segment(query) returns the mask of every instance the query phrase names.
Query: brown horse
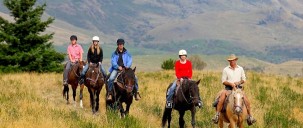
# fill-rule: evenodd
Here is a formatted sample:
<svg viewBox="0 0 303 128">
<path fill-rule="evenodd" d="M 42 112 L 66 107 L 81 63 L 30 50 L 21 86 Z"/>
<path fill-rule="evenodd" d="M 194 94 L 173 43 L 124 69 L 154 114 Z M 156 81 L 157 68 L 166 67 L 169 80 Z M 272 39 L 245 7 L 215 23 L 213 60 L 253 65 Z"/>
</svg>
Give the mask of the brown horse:
<svg viewBox="0 0 303 128">
<path fill-rule="evenodd" d="M 98 67 L 102 65 L 96 64 L 91 64 L 90 63 L 89 68 L 86 74 L 85 85 L 87 87 L 88 91 L 90 94 L 90 102 L 93 114 L 95 114 L 99 109 L 99 96 L 104 83 L 104 79 L 103 75 Z"/>
<path fill-rule="evenodd" d="M 118 74 L 117 82 L 114 82 L 113 93 L 113 100 L 111 101 L 106 101 L 107 108 L 111 108 L 115 110 L 116 109 L 120 110 L 121 116 L 121 117 L 125 117 L 129 112 L 129 110 L 133 100 L 133 89 L 135 85 L 135 73 L 136 67 L 133 69 L 129 68 L 123 69 L 119 76 Z M 126 110 L 124 110 L 122 103 L 125 103 L 126 105 Z M 107 91 L 108 90 L 108 86 L 106 86 Z"/>
<path fill-rule="evenodd" d="M 247 115 L 247 110 L 244 102 L 243 95 L 244 95 L 241 89 L 239 88 L 237 89 L 232 91 L 227 100 L 226 110 L 225 112 L 220 112 L 219 119 L 219 127 L 222 128 L 223 128 L 223 122 L 230 123 L 229 126 L 229 128 L 235 128 L 237 125 L 239 128 L 243 128 L 243 123 L 246 119 Z"/>
<path fill-rule="evenodd" d="M 84 61 L 79 61 L 81 62 L 76 61 L 78 62 L 72 64 L 71 68 L 68 74 L 68 84 L 70 84 L 72 88 L 73 92 L 73 95 L 74 105 L 76 105 L 75 96 L 76 98 L 76 90 L 78 86 L 78 80 L 80 76 L 80 74 L 82 71 L 84 67 L 85 63 Z M 63 97 L 66 98 L 67 102 L 68 105 L 69 103 L 69 94 L 68 96 L 69 89 L 68 85 L 66 86 L 64 86 L 63 93 Z M 83 99 L 83 91 L 84 85 L 80 85 L 80 107 L 83 108 L 82 97 Z"/>
<path fill-rule="evenodd" d="M 192 122 L 191 120 L 192 127 L 195 127 L 195 119 L 196 107 L 195 107 L 199 102 L 199 90 L 198 85 L 200 82 L 200 80 L 196 81 L 190 80 L 185 78 L 184 80 L 177 91 L 177 93 L 175 93 L 173 101 L 174 105 L 173 108 L 179 112 L 179 126 L 180 128 L 184 128 L 185 122 L 183 118 L 185 113 L 185 111 L 190 110 L 191 112 Z M 165 108 L 162 119 L 162 127 L 164 128 L 166 124 L 166 121 L 168 121 L 168 128 L 170 128 L 171 116 L 172 108 Z M 168 90 L 172 85 L 171 83 L 167 89 Z"/>
</svg>

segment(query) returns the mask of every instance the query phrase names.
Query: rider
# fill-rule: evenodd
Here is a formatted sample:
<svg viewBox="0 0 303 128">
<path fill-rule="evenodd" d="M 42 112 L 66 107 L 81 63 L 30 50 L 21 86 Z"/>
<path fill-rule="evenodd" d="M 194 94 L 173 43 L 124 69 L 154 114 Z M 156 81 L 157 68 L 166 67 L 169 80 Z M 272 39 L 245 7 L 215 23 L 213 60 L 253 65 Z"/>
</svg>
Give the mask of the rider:
<svg viewBox="0 0 303 128">
<path fill-rule="evenodd" d="M 179 56 L 180 60 L 177 60 L 175 63 L 175 73 L 177 78 L 172 85 L 168 90 L 167 93 L 166 104 L 166 108 L 172 108 L 173 106 L 173 102 L 172 98 L 174 94 L 176 88 L 177 82 L 177 81 L 181 83 L 182 83 L 184 77 L 185 78 L 191 79 L 192 77 L 192 64 L 190 60 L 186 59 L 187 58 L 187 54 L 186 50 L 183 50 L 183 49 L 179 51 Z M 199 101 L 198 106 L 201 107 L 202 105 L 201 101 Z"/>
<path fill-rule="evenodd" d="M 70 38 L 71 44 L 68 46 L 67 51 L 69 61 L 67 61 L 64 71 L 63 78 L 63 85 L 67 85 L 68 83 L 68 73 L 70 69 L 72 63 L 74 63 L 78 61 L 82 61 L 82 58 L 83 50 L 81 46 L 82 45 L 77 44 L 77 37 L 76 35 L 72 35 Z"/>
<path fill-rule="evenodd" d="M 106 78 L 106 72 L 102 65 L 100 64 L 102 64 L 103 56 L 103 51 L 99 44 L 99 38 L 98 36 L 94 36 L 92 39 L 92 44 L 89 48 L 87 55 L 87 62 L 88 62 L 85 66 L 83 70 L 80 75 L 80 82 L 78 83 L 83 84 L 85 76 L 85 74 L 87 71 L 90 63 L 99 63 L 99 66 L 100 70 L 102 73 L 104 77 L 102 78 Z"/>
<path fill-rule="evenodd" d="M 219 115 L 223 107 L 223 104 L 227 95 L 229 95 L 227 90 L 231 90 L 237 86 L 241 89 L 243 85 L 246 80 L 245 72 L 241 66 L 237 65 L 237 62 L 238 58 L 233 54 L 231 54 L 227 59 L 229 62 L 231 64 L 223 69 L 222 78 L 222 82 L 224 86 L 225 84 L 225 90 L 223 90 L 219 97 L 218 102 L 216 109 L 216 114 L 212 119 L 212 121 L 216 124 L 218 123 Z M 250 103 L 245 95 L 244 96 L 244 101 L 247 108 L 248 117 L 247 122 L 250 126 L 251 125 L 257 121 L 252 117 L 250 109 Z"/>
<path fill-rule="evenodd" d="M 125 41 L 123 40 L 125 39 L 118 39 L 117 42 L 117 46 L 116 50 L 112 53 L 111 61 L 111 65 L 112 65 L 109 70 L 110 74 L 110 76 L 108 82 L 108 93 L 107 100 L 112 100 L 112 92 L 114 81 L 117 76 L 118 71 L 122 71 L 124 67 L 126 68 L 130 68 L 132 64 L 132 58 L 128 51 L 124 48 Z M 134 90 L 135 100 L 137 100 L 137 102 L 140 98 L 140 95 L 138 89 L 138 81 L 136 76 L 135 79 L 135 86 Z"/>
</svg>

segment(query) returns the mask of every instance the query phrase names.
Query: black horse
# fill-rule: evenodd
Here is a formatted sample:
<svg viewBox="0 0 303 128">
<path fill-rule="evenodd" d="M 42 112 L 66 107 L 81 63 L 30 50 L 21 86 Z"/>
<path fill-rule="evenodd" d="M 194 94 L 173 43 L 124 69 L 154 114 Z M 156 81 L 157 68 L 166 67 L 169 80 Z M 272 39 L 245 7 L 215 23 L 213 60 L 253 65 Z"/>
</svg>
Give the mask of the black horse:
<svg viewBox="0 0 303 128">
<path fill-rule="evenodd" d="M 113 93 L 112 101 L 106 101 L 106 105 L 108 109 L 109 108 L 116 110 L 120 110 L 121 116 L 124 117 L 129 113 L 129 110 L 133 100 L 133 92 L 135 84 L 135 74 L 136 66 L 134 69 L 128 68 L 123 68 L 123 69 L 119 75 L 118 74 L 117 82 L 114 82 L 114 85 L 112 95 Z M 125 103 L 126 105 L 126 110 L 124 110 L 122 103 Z M 107 91 L 108 90 L 108 86 L 106 86 Z M 106 95 L 108 95 L 107 93 Z"/>
<path fill-rule="evenodd" d="M 199 90 L 198 85 L 200 82 L 200 80 L 196 81 L 189 80 L 185 78 L 177 91 L 174 96 L 173 100 L 174 106 L 173 104 L 173 109 L 177 110 L 179 113 L 179 126 L 180 128 L 184 128 L 184 126 L 185 122 L 183 118 L 185 113 L 185 111 L 190 110 L 191 112 L 192 120 L 191 125 L 192 123 L 192 127 L 195 127 L 195 120 L 196 106 L 199 102 Z M 167 120 L 168 122 L 168 128 L 170 128 L 171 116 L 172 108 L 165 108 L 162 119 L 162 127 L 164 128 L 165 126 Z M 170 84 L 168 88 L 169 89 L 172 84 Z"/>
<path fill-rule="evenodd" d="M 90 94 L 90 102 L 93 114 L 95 114 L 99 109 L 99 97 L 100 93 L 105 81 L 103 75 L 98 67 L 102 65 L 96 64 L 91 64 L 90 63 L 89 68 L 86 74 L 85 85 L 87 88 Z"/>
</svg>

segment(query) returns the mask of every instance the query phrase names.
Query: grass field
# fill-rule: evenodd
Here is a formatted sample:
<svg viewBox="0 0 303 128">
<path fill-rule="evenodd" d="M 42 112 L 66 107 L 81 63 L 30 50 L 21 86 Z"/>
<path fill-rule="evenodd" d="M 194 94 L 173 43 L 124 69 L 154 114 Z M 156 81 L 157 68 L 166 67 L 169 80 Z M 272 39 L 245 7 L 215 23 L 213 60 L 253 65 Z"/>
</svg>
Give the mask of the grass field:
<svg viewBox="0 0 303 128">
<path fill-rule="evenodd" d="M 110 111 L 106 112 L 104 103 L 105 89 L 102 90 L 100 99 L 100 110 L 97 115 L 92 115 L 89 103 L 89 99 L 87 90 L 84 91 L 84 108 L 79 108 L 79 90 L 77 90 L 77 102 L 75 107 L 73 103 L 68 105 L 62 96 L 61 74 L 51 73 L 47 74 L 27 73 L 5 74 L 0 74 L 0 127 L 94 127 L 136 128 L 140 127 L 144 128 L 148 127 L 152 128 L 156 127 L 160 127 L 162 114 L 165 102 L 165 91 L 168 84 L 174 80 L 174 71 L 159 71 L 157 72 L 141 72 L 137 73 L 139 81 L 142 98 L 139 102 L 135 101 L 132 105 L 130 111 L 130 115 L 124 119 L 120 119 L 119 114 Z M 286 127 L 296 128 L 303 126 L 303 80 L 296 78 L 270 75 L 248 72 L 247 74 L 248 82 L 247 80 L 245 91 L 252 103 L 252 109 L 254 117 L 258 120 L 256 124 L 250 127 L 255 128 L 273 127 L 271 128 Z M 204 102 L 204 108 L 198 109 L 196 117 L 197 121 L 197 127 L 209 128 L 210 127 L 218 127 L 210 121 L 215 112 L 211 105 L 215 96 L 223 87 L 220 83 L 221 72 L 199 71 L 194 71 L 194 80 L 201 79 L 200 88 L 200 93 Z M 178 114 L 174 110 L 172 123 L 173 127 L 178 127 Z M 190 112 L 187 112 L 185 117 L 186 127 L 191 127 L 190 122 Z"/>
</svg>

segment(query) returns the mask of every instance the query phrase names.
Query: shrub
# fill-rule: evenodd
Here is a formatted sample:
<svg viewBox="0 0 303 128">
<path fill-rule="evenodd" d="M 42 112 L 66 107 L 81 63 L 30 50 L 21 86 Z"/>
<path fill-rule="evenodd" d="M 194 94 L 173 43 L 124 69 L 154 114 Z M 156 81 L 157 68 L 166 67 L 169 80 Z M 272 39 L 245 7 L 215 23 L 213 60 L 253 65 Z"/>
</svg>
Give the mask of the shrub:
<svg viewBox="0 0 303 128">
<path fill-rule="evenodd" d="M 162 65 L 161 63 L 161 68 L 165 70 L 170 70 L 174 69 L 175 60 L 174 60 L 170 58 L 170 59 L 163 61 Z"/>
<path fill-rule="evenodd" d="M 190 56 L 189 59 L 192 63 L 192 68 L 196 70 L 202 70 L 208 65 L 203 61 L 202 60 L 198 55 L 192 55 L 194 56 Z"/>
</svg>

